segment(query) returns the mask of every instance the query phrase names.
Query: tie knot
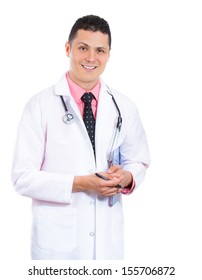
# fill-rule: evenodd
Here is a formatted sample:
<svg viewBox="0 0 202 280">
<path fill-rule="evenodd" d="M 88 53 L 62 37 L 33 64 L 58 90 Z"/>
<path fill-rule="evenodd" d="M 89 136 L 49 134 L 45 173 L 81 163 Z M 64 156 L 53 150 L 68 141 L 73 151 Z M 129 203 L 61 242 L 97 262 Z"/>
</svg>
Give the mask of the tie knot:
<svg viewBox="0 0 202 280">
<path fill-rule="evenodd" d="M 91 104 L 91 102 L 94 97 L 94 96 L 91 92 L 87 92 L 83 94 L 81 98 L 84 103 Z"/>
</svg>

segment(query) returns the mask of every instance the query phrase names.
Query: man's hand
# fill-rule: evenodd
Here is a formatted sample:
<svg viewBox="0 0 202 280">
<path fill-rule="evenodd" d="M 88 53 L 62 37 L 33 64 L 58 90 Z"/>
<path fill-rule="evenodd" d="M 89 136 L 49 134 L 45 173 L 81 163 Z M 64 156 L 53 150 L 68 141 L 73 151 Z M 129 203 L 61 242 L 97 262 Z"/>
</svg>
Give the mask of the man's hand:
<svg viewBox="0 0 202 280">
<path fill-rule="evenodd" d="M 115 178 L 121 178 L 121 177 L 123 178 L 120 184 L 121 185 L 124 187 L 126 187 L 130 185 L 132 183 L 133 179 L 132 174 L 128 171 L 123 170 L 121 166 L 119 165 L 114 165 L 109 168 L 107 172 L 108 176 L 106 177 Z"/>
<path fill-rule="evenodd" d="M 115 187 L 119 184 L 122 186 L 128 186 L 132 181 L 132 177 L 131 173 L 122 169 L 121 166 L 116 165 L 109 168 L 110 169 L 106 172 L 100 172 L 100 174 L 108 178 L 109 180 L 107 181 L 100 178 L 93 174 L 82 176 L 75 176 L 73 184 L 73 192 L 82 192 L 80 191 L 86 192 L 95 193 L 102 196 L 112 196 L 116 194 L 121 192 L 121 188 Z"/>
</svg>

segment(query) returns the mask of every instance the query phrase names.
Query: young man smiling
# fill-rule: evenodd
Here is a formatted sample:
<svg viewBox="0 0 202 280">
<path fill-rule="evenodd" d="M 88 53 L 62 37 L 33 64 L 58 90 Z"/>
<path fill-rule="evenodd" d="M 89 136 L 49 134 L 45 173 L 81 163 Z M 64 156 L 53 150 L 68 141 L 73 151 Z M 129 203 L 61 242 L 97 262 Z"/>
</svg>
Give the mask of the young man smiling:
<svg viewBox="0 0 202 280">
<path fill-rule="evenodd" d="M 78 30 L 76 35 L 73 40 L 68 41 L 65 46 L 67 55 L 70 59 L 70 64 L 69 75 L 70 79 L 80 86 L 86 90 L 90 90 L 98 83 L 100 76 L 103 72 L 109 59 L 110 53 L 110 47 L 109 42 L 108 35 L 103 33 L 99 31 L 95 32 L 90 30 Z"/>
<path fill-rule="evenodd" d="M 123 224 L 122 195 L 131 194 L 136 187 L 143 181 L 146 169 L 149 164 L 149 155 L 146 137 L 136 107 L 127 97 L 112 89 L 107 85 L 100 78 L 110 57 L 111 41 L 111 35 L 108 23 L 98 16 L 90 15 L 78 19 L 72 27 L 68 41 L 65 45 L 67 55 L 70 61 L 69 69 L 54 86 L 44 90 L 30 99 L 26 106 L 20 122 L 13 163 L 12 178 L 16 191 L 25 196 L 32 198 L 33 204 L 32 253 L 32 259 L 67 259 L 77 260 L 86 259 L 90 260 L 97 259 L 123 259 Z"/>
</svg>

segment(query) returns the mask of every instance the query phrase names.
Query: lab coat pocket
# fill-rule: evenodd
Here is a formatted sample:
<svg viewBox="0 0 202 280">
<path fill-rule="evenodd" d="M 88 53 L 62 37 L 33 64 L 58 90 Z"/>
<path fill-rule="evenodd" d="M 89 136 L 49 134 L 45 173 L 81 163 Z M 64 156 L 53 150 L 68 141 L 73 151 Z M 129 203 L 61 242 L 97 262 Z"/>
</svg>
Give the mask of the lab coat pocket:
<svg viewBox="0 0 202 280">
<path fill-rule="evenodd" d="M 46 251 L 59 252 L 66 252 L 64 253 L 70 252 L 76 248 L 77 242 L 77 210 L 66 205 L 55 205 L 53 206 L 44 206 L 40 207 L 37 220 L 38 220 L 35 226 L 35 231 L 34 229 L 35 234 L 36 240 L 35 240 L 40 248 Z"/>
</svg>

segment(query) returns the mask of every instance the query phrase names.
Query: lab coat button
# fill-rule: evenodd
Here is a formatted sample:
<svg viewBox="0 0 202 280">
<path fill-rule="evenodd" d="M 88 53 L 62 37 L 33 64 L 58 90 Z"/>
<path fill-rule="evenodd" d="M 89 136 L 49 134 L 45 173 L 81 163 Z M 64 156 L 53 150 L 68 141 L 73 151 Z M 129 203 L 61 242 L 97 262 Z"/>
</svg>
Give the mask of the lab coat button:
<svg viewBox="0 0 202 280">
<path fill-rule="evenodd" d="M 95 170 L 91 169 L 89 171 L 90 174 L 94 173 L 94 171 Z"/>
<path fill-rule="evenodd" d="M 89 234 L 92 238 L 95 234 L 94 232 L 90 232 Z"/>
<path fill-rule="evenodd" d="M 90 201 L 90 205 L 94 205 L 94 201 Z"/>
</svg>

